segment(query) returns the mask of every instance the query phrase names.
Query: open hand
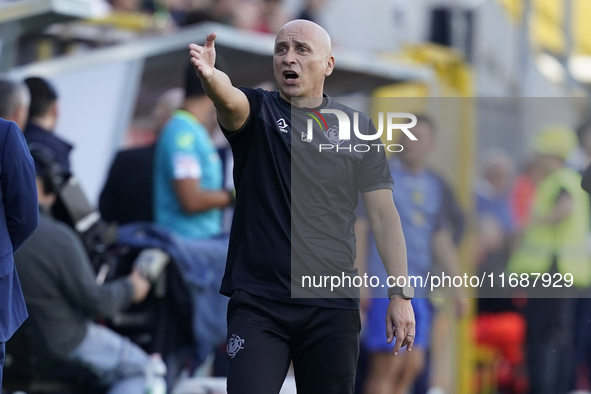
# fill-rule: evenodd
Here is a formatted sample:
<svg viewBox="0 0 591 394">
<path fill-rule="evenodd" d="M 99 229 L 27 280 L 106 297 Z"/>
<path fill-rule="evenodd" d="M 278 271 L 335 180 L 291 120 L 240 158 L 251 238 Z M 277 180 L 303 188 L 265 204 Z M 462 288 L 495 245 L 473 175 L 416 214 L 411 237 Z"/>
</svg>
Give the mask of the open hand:
<svg viewBox="0 0 591 394">
<path fill-rule="evenodd" d="M 217 33 L 210 33 L 206 38 L 206 43 L 202 46 L 193 43 L 189 45 L 191 60 L 191 62 L 194 66 L 198 76 L 203 79 L 209 79 L 213 74 L 216 68 L 214 68 L 216 57 L 214 42 L 217 36 Z"/>
</svg>

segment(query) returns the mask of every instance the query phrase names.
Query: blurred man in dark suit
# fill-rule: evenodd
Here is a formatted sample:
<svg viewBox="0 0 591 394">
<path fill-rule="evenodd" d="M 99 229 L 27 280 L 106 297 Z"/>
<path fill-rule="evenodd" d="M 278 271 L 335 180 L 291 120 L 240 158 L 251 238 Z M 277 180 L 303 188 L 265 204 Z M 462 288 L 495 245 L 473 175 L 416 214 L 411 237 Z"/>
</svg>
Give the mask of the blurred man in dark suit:
<svg viewBox="0 0 591 394">
<path fill-rule="evenodd" d="M 0 388 L 2 381 L 2 372 L 5 354 L 5 343 L 14 333 L 28 316 L 18 276 L 14 266 L 13 254 L 34 231 L 38 223 L 38 207 L 34 164 L 21 131 L 15 123 L 0 119 L 0 268 Z"/>
</svg>

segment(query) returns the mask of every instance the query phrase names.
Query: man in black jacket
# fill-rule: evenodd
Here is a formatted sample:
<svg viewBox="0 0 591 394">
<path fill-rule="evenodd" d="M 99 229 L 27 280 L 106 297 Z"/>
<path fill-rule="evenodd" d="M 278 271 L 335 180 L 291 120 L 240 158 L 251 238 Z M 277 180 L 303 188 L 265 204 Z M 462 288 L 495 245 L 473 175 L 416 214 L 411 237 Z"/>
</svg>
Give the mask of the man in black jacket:
<svg viewBox="0 0 591 394">
<path fill-rule="evenodd" d="M 129 276 L 101 285 L 97 284 L 93 270 L 80 239 L 68 226 L 53 219 L 49 212 L 56 199 L 48 173 L 50 166 L 34 156 L 37 178 L 37 190 L 40 210 L 39 227 L 14 257 L 21 278 L 23 290 L 33 329 L 53 356 L 80 363 L 92 371 L 110 388 L 109 393 L 143 394 L 145 387 L 145 370 L 150 361 L 149 356 L 132 342 L 107 328 L 94 323 L 91 318 L 98 316 L 109 316 L 128 307 L 133 302 L 141 302 L 150 290 L 150 283 L 135 271 Z"/>
</svg>

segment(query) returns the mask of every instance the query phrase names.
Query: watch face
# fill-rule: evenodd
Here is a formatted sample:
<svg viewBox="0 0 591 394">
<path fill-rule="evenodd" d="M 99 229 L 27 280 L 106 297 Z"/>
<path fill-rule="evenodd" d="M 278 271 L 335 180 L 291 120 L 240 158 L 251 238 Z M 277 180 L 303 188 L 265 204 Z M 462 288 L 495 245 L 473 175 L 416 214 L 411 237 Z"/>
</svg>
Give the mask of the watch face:
<svg viewBox="0 0 591 394">
<path fill-rule="evenodd" d="M 403 296 L 406 298 L 414 298 L 414 288 L 410 286 L 405 286 L 407 287 L 402 288 L 403 292 Z"/>
</svg>

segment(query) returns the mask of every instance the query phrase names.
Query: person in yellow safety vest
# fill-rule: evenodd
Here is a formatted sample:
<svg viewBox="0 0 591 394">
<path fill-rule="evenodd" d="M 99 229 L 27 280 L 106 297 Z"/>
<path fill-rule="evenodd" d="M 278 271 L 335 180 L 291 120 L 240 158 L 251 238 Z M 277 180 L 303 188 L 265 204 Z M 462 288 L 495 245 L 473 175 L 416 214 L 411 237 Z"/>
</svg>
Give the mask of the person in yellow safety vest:
<svg viewBox="0 0 591 394">
<path fill-rule="evenodd" d="M 581 189 L 581 177 L 579 173 L 565 166 L 565 159 L 576 146 L 576 135 L 571 129 L 561 126 L 548 126 L 536 136 L 533 147 L 537 155 L 536 163 L 543 172 L 543 178 L 537 186 L 533 201 L 530 222 L 525 230 L 520 247 L 512 255 L 508 264 L 508 272 L 513 273 L 550 273 L 554 271 L 563 275 L 572 274 L 574 287 L 582 289 L 591 286 L 591 258 L 586 247 L 587 235 L 590 229 L 589 216 L 589 196 Z M 554 277 L 552 283 L 556 282 Z"/>
<path fill-rule="evenodd" d="M 536 164 L 543 174 L 534 194 L 529 223 L 525 229 L 521 245 L 512 255 L 508 264 L 508 272 L 523 274 L 551 273 L 551 287 L 556 283 L 565 286 L 565 281 L 559 281 L 555 273 L 572 274 L 574 288 L 583 289 L 591 285 L 591 259 L 586 250 L 586 238 L 589 231 L 589 197 L 581 188 L 581 176 L 575 171 L 565 166 L 565 159 L 576 146 L 576 135 L 572 130 L 561 126 L 551 126 L 542 130 L 535 138 L 533 147 L 536 152 Z M 530 276 L 526 291 L 532 291 L 523 311 L 527 322 L 526 337 L 527 370 L 531 394 L 565 394 L 573 389 L 575 363 L 574 336 L 576 299 L 566 298 L 564 293 L 555 293 L 562 288 L 544 287 L 544 280 L 539 280 L 533 288 L 534 277 Z M 534 298 L 538 295 L 553 298 Z"/>
</svg>

